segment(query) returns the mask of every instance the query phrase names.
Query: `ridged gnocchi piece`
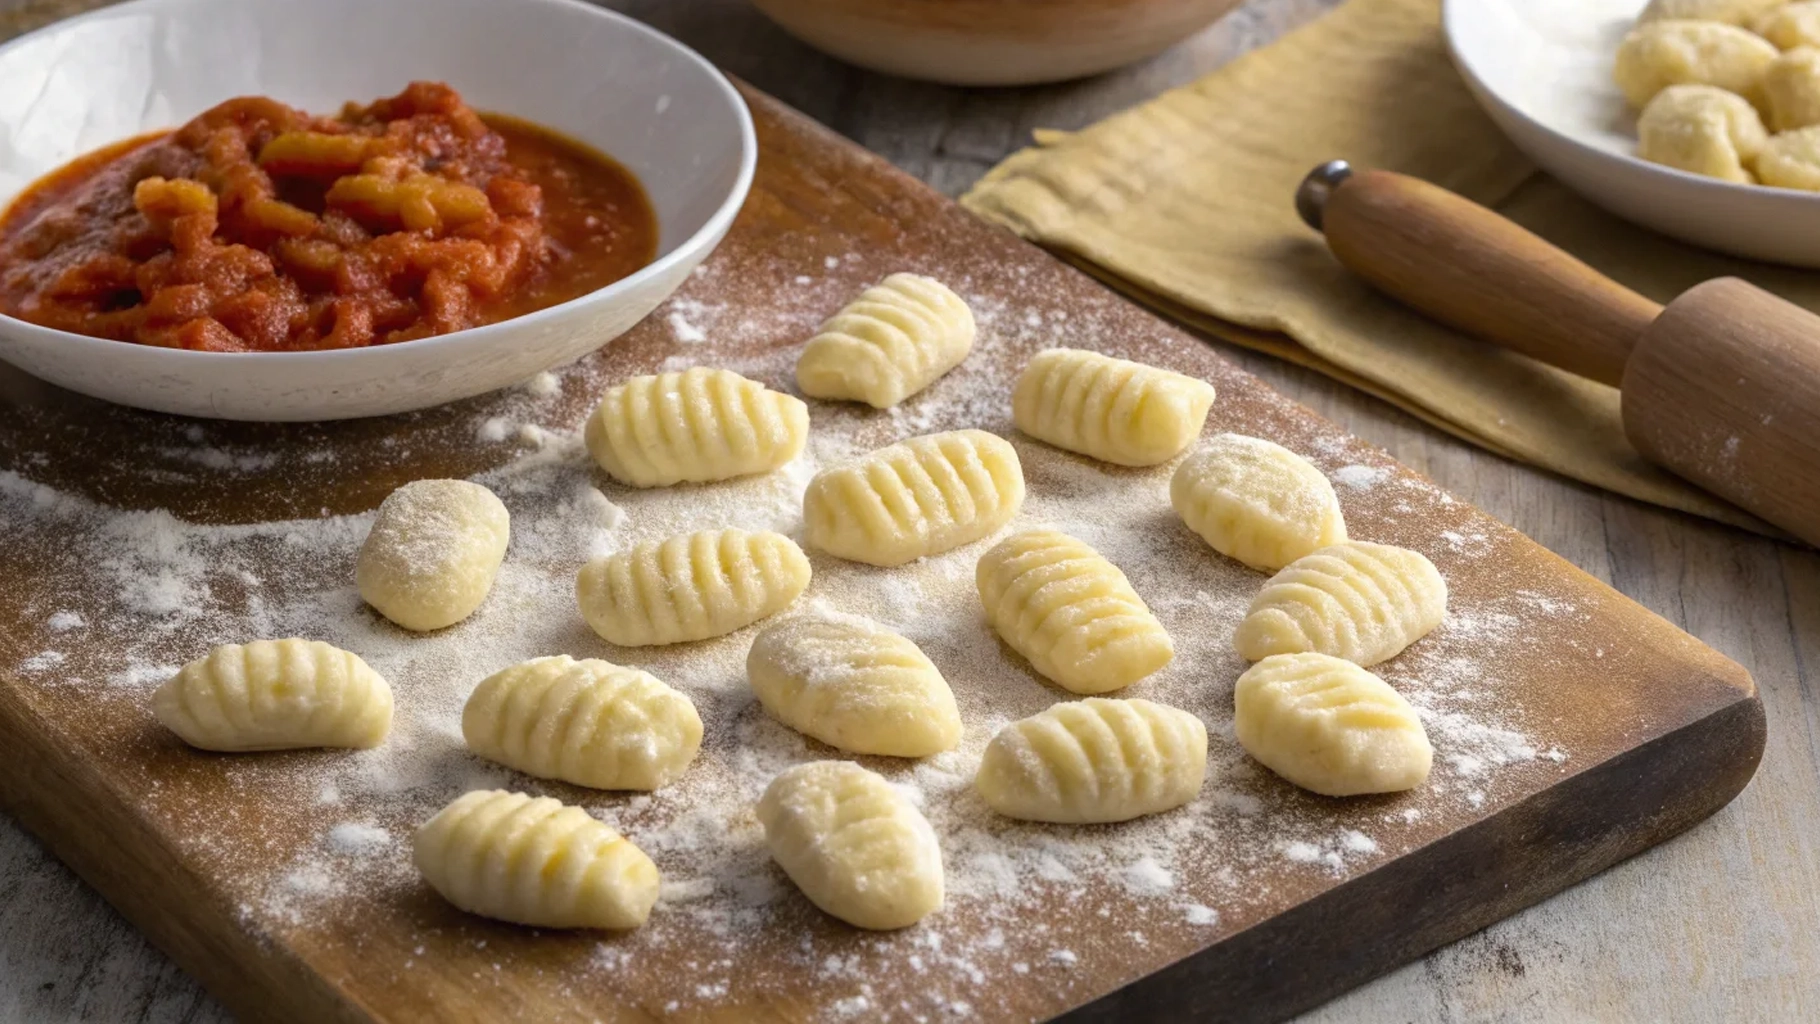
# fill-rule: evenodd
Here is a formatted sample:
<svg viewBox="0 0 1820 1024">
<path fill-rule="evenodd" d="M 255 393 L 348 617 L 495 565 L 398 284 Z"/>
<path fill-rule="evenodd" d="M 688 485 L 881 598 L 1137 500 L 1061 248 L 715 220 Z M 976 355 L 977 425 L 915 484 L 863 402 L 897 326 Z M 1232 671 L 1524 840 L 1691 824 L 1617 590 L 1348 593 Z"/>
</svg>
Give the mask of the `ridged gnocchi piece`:
<svg viewBox="0 0 1820 1024">
<path fill-rule="evenodd" d="M 823 471 L 812 480 L 803 497 L 806 542 L 837 557 L 879 566 L 897 566 L 987 537 L 1010 521 L 1021 507 L 1026 493 L 1021 464 L 1014 448 L 1002 438 L 981 430 L 967 429 L 912 438 L 872 452 L 852 462 Z"/>
<path fill-rule="evenodd" d="M 214 751 L 235 752 L 324 747 L 369 748 L 380 745 L 388 734 L 393 714 L 393 695 L 387 682 L 357 655 L 322 642 L 294 638 L 217 646 L 202 658 L 190 662 L 153 694 L 153 712 L 159 721 L 193 747 Z"/>
<path fill-rule="evenodd" d="M 1217 551 L 1255 569 L 1272 572 L 1310 552 L 1348 539 L 1344 518 L 1332 485 L 1318 469 L 1291 450 L 1262 439 L 1228 433 L 1219 435 L 1179 466 L 1171 481 L 1171 502 L 1185 524 Z"/>
<path fill-rule="evenodd" d="M 1769 137 L 1757 110 L 1744 97 L 1707 85 L 1674 85 L 1663 90 L 1650 101 L 1638 119 L 1638 154 L 1642 159 L 1694 173 L 1741 183 L 1756 181 L 1750 169 Z"/>
<path fill-rule="evenodd" d="M 749 651 L 747 666 L 751 689 L 767 713 L 790 728 L 849 753 L 921 758 L 956 747 L 963 729 L 953 693 L 937 668 L 913 642 L 861 616 L 821 613 L 787 619 L 761 631 Z"/>
<path fill-rule="evenodd" d="M 796 765 L 772 779 L 756 809 L 772 856 L 797 886 L 819 909 L 858 927 L 877 931 L 909 927 L 941 906 L 944 896 L 943 860 L 936 835 L 920 811 L 882 777 L 849 761 L 822 761 Z"/>
<path fill-rule="evenodd" d="M 918 392 L 961 363 L 971 351 L 976 331 L 974 319 L 965 301 L 938 280 L 916 274 L 895 273 L 865 291 L 824 324 L 806 346 L 797 363 L 797 381 L 804 394 L 821 399 L 862 401 L 876 408 L 889 408 Z"/>
<path fill-rule="evenodd" d="M 1140 699 L 1091 698 L 1055 706 L 1004 727 L 986 747 L 976 778 L 976 789 L 987 804 L 999 813 L 1017 819 L 1070 824 L 1116 822 L 1174 809 L 1194 799 L 1204 785 L 1208 735 L 1202 722 L 1189 712 Z"/>
<path fill-rule="evenodd" d="M 708 639 L 729 633 L 780 612 L 807 588 L 812 573 L 808 559 L 794 542 L 779 533 L 731 529 L 699 531 L 649 543 L 587 563 L 577 576 L 577 602 L 586 621 L 605 641 L 622 646 L 649 646 Z"/>
<path fill-rule="evenodd" d="M 422 877 L 448 901 L 463 910 L 491 918 L 536 927 L 628 930 L 644 924 L 659 894 L 660 874 L 650 858 L 622 835 L 581 808 L 565 805 L 556 799 L 503 791 L 474 791 L 455 799 L 417 830 L 413 858 Z"/>
<path fill-rule="evenodd" d="M 1085 350 L 1049 349 L 1034 355 L 1020 375 L 1013 390 L 1013 418 L 1019 430 L 1046 443 L 1117 465 L 1150 466 L 1164 462 L 1184 451 L 1200 434 L 1216 394 L 1212 384 L 1186 375 Z"/>
<path fill-rule="evenodd" d="M 1000 636 L 1042 675 L 1076 694 L 1098 694 L 1127 687 L 1166 666 L 1173 658 L 1173 641 L 1117 567 L 1081 541 L 1057 531 L 1040 529 L 1018 533 L 996 545 L 977 564 L 976 581 L 987 619 Z"/>
<path fill-rule="evenodd" d="M 1663 20 L 1683 20 L 1714 21 L 1748 28 L 1757 17 L 1767 10 L 1783 4 L 1787 0 L 1652 0 L 1638 17 L 1639 23 Z"/>
<path fill-rule="evenodd" d="M 509 513 L 489 489 L 465 480 L 434 479 L 411 482 L 395 490 L 382 502 L 356 561 L 356 584 L 361 597 L 385 617 L 405 629 L 426 631 L 444 628 L 470 616 L 485 599 L 502 564 L 509 540 Z"/>
<path fill-rule="evenodd" d="M 1418 715 L 1408 701 L 1376 675 L 1348 661 L 1317 653 L 1271 655 L 1240 676 L 1235 689 L 1235 734 L 1242 747 L 1268 769 L 1299 787 L 1327 796 L 1398 792 L 1422 785 L 1431 770 L 1433 751 Z"/>
<path fill-rule="evenodd" d="M 695 367 L 685 371 L 638 376 L 607 390 L 585 426 L 584 439 L 589 450 L 602 469 L 619 482 L 637 487 L 662 487 L 684 482 L 712 482 L 775 470 L 801 453 L 808 435 L 808 407 L 799 399 L 767 388 L 730 370 Z"/>
<path fill-rule="evenodd" d="M 699 753 L 704 725 L 690 699 L 646 672 L 596 659 L 579 660 L 561 655 L 534 659 L 503 670 L 485 679 L 468 698 L 462 717 L 462 732 L 469 748 L 478 755 L 534 776 L 607 790 L 655 790 L 677 779 Z"/>
<path fill-rule="evenodd" d="M 1234 641 L 1239 654 L 1254 663 L 1272 655 L 1310 652 L 1330 655 L 1367 667 L 1386 661 L 1433 630 L 1445 616 L 1448 587 L 1435 566 L 1421 553 L 1390 545 L 1351 541 L 1316 551 L 1287 565 L 1263 586 L 1237 630 Z"/>
<path fill-rule="evenodd" d="M 1712 21 L 1669 19 L 1644 22 L 1627 34 L 1618 48 L 1613 73 L 1614 80 L 1632 107 L 1641 111 L 1657 93 L 1674 84 L 1701 84 L 1715 86 L 1757 102 L 1760 98 L 1759 83 L 1766 67 L 1779 53 L 1774 45 L 1741 27 Z"/>
</svg>

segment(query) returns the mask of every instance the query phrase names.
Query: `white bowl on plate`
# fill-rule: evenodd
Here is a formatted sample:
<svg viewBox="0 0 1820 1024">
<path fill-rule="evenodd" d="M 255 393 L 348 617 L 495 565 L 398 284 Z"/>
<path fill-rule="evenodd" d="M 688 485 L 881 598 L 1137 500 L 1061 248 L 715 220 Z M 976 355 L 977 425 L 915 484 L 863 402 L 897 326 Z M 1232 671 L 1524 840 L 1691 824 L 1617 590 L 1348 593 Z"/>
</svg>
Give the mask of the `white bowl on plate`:
<svg viewBox="0 0 1820 1024">
<path fill-rule="evenodd" d="M 628 278 L 577 299 L 516 319 L 433 338 L 352 350 L 285 353 L 213 353 L 166 349 L 73 335 L 0 316 L 0 358 L 48 382 L 121 404 L 194 416 L 265 421 L 325 420 L 388 414 L 424 408 L 506 386 L 592 351 L 628 330 L 673 292 L 726 234 L 749 189 L 758 151 L 749 111 L 729 82 L 700 55 L 629 18 L 572 0 L 138 0 L 46 27 L 0 48 L 0 206 L 44 174 L 102 145 L 150 130 L 175 126 L 220 101 L 244 94 L 263 94 L 317 113 L 395 93 L 413 79 L 448 80 L 476 109 L 512 114 L 559 131 L 608 153 L 638 175 L 656 210 L 660 233 L 657 260 Z"/>
<path fill-rule="evenodd" d="M 1721 181 L 1647 162 L 1636 156 L 1635 120 L 1610 76 L 1616 49 L 1646 0 L 1444 0 L 1444 24 L 1449 49 L 1469 88 L 1499 127 L 1539 166 L 1590 201 L 1625 219 L 1692 244 L 1740 256 L 1805 267 L 1820 267 L 1820 194 Z"/>
</svg>

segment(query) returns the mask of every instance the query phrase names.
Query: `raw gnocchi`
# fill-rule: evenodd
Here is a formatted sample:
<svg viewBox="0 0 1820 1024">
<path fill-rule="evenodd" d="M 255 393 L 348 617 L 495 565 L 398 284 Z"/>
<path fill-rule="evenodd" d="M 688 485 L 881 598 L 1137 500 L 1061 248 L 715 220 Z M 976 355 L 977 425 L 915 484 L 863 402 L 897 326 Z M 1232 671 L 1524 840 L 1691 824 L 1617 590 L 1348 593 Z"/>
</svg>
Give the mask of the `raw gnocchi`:
<svg viewBox="0 0 1820 1024">
<path fill-rule="evenodd" d="M 1765 145 L 1758 158 L 1757 165 L 1758 176 L 1763 184 L 1778 187 L 1820 192 L 1820 124 L 1775 135 Z"/>
<path fill-rule="evenodd" d="M 1820 124 L 1820 49 L 1804 47 L 1783 53 L 1767 66 L 1760 86 L 1768 109 L 1769 128 L 1777 132 L 1784 132 Z"/>
<path fill-rule="evenodd" d="M 1757 17 L 1766 11 L 1786 2 L 1786 0 L 1653 0 L 1637 18 L 1640 23 L 1661 20 L 1681 20 L 1714 21 L 1748 28 Z"/>
<path fill-rule="evenodd" d="M 553 799 L 503 791 L 474 791 L 457 798 L 418 829 L 414 841 L 414 861 L 423 878 L 448 901 L 463 910 L 496 919 L 535 927 L 629 929 L 644 924 L 658 896 L 661 877 L 650 858 L 623 836 L 582 809 Z"/>
<path fill-rule="evenodd" d="M 797 382 L 804 394 L 821 399 L 862 401 L 876 408 L 889 408 L 918 392 L 961 363 L 970 352 L 975 338 L 975 321 L 964 300 L 936 279 L 908 273 L 895 273 L 871 287 L 824 324 L 806 346 L 797 363 Z"/>
<path fill-rule="evenodd" d="M 618 482 L 637 487 L 661 487 L 683 482 L 711 482 L 775 470 L 799 455 L 808 435 L 808 408 L 800 399 L 771 390 L 730 370 L 697 367 L 682 371 L 635 377 L 606 391 L 584 430 L 585 443 L 600 467 Z"/>
<path fill-rule="evenodd" d="M 153 712 L 159 721 L 192 746 L 207 750 L 233 752 L 323 747 L 372 748 L 385 741 L 393 716 L 393 696 L 388 683 L 355 654 L 321 642 L 293 638 L 216 646 L 204 657 L 190 662 L 153 693 Z"/>
<path fill-rule="evenodd" d="M 1234 693 L 1236 738 L 1244 749 L 1273 772 L 1300 787 L 1327 796 L 1396 792 L 1422 785 L 1429 773 L 1434 752 L 1413 706 L 1383 680 L 1351 662 L 1319 653 L 1271 655 L 1240 676 Z"/>
<path fill-rule="evenodd" d="M 1755 101 L 1760 97 L 1759 82 L 1767 66 L 1779 54 L 1775 46 L 1745 29 L 1712 21 L 1656 20 L 1642 23 L 1625 37 L 1619 47 L 1613 73 L 1615 82 L 1633 108 L 1641 110 L 1663 89 L 1677 84 L 1701 84 L 1714 86 Z"/>
<path fill-rule="evenodd" d="M 1259 661 L 1272 655 L 1311 652 L 1334 656 L 1367 667 L 1391 658 L 1438 626 L 1446 612 L 1447 585 L 1435 566 L 1419 552 L 1384 544 L 1351 541 L 1322 549 L 1288 564 L 1264 585 L 1235 634 L 1235 647 L 1246 660 Z"/>
<path fill-rule="evenodd" d="M 479 755 L 531 775 L 607 790 L 655 790 L 679 778 L 698 753 L 703 735 L 702 721 L 689 698 L 646 672 L 596 659 L 580 660 L 564 655 L 534 659 L 490 675 L 470 695 L 462 716 L 462 732 L 469 748 Z"/>
<path fill-rule="evenodd" d="M 862 616 L 822 613 L 791 618 L 762 630 L 749 651 L 747 665 L 750 687 L 767 713 L 790 728 L 849 753 L 922 758 L 957 746 L 962 726 L 954 696 L 939 670 L 913 642 Z"/>
<path fill-rule="evenodd" d="M 1007 524 L 1022 505 L 1026 492 L 1021 465 L 1015 450 L 1004 439 L 984 431 L 968 429 L 914 438 L 879 449 L 853 462 L 818 473 L 803 495 L 806 542 L 838 557 L 880 566 L 897 566 L 981 539 Z"/>
<path fill-rule="evenodd" d="M 1103 461 L 1124 466 L 1152 466 L 1166 461 L 1184 451 L 1200 434 L 1216 392 L 1211 384 L 1185 375 L 1084 350 L 1050 349 L 1034 355 L 1018 378 L 1013 393 L 1013 416 L 1018 429 L 1040 441 Z"/>
<path fill-rule="evenodd" d="M 1117 567 L 1080 540 L 1054 530 L 1033 530 L 1015 534 L 988 551 L 977 564 L 976 583 L 988 621 L 1009 646 L 1025 657 L 1039 673 L 1074 693 L 1097 694 L 1124 688 L 1166 666 L 1173 658 L 1173 641 Z"/>
<path fill-rule="evenodd" d="M 1334 489 L 1321 472 L 1294 452 L 1266 440 L 1226 433 L 1181 463 L 1171 481 L 1171 502 L 1186 525 L 1219 552 L 1258 570 L 1273 571 L 1312 551 L 1347 539 L 1345 522 Z"/>
<path fill-rule="evenodd" d="M 936 834 L 920 812 L 882 777 L 851 762 L 821 761 L 793 766 L 772 779 L 756 809 L 772 856 L 800 890 L 823 911 L 863 929 L 886 930 L 910 926 L 940 907 L 944 896 L 943 860 Z"/>
<path fill-rule="evenodd" d="M 1139 699 L 1090 699 L 1060 704 L 1004 727 L 988 744 L 977 772 L 976 789 L 987 804 L 1000 814 L 1019 819 L 1070 824 L 1116 822 L 1174 809 L 1194 799 L 1204 784 L 1208 737 L 1202 721 L 1186 711 Z"/>
<path fill-rule="evenodd" d="M 1638 120 L 1639 156 L 1646 160 L 1698 174 L 1743 183 L 1756 181 L 1749 168 L 1769 138 L 1757 110 L 1741 96 L 1706 85 L 1675 85 L 1662 90 L 1649 103 Z"/>
<path fill-rule="evenodd" d="M 1820 47 L 1820 3 L 1815 0 L 1805 0 L 1774 7 L 1757 16 L 1751 26 L 1755 32 L 1785 51 L 1801 47 Z"/>
<path fill-rule="evenodd" d="M 809 585 L 811 565 L 797 544 L 781 534 L 730 529 L 701 531 L 652 542 L 590 562 L 581 569 L 577 578 L 577 600 L 584 619 L 605 641 L 622 646 L 649 646 L 707 639 L 727 634 L 782 611 Z"/>
<path fill-rule="evenodd" d="M 356 582 L 361 598 L 394 623 L 412 631 L 429 631 L 452 625 L 473 613 L 484 600 L 503 561 L 509 540 L 509 514 L 498 498 L 485 487 L 463 480 L 436 479 L 415 481 L 396 489 L 382 502 L 356 562 Z"/>
</svg>

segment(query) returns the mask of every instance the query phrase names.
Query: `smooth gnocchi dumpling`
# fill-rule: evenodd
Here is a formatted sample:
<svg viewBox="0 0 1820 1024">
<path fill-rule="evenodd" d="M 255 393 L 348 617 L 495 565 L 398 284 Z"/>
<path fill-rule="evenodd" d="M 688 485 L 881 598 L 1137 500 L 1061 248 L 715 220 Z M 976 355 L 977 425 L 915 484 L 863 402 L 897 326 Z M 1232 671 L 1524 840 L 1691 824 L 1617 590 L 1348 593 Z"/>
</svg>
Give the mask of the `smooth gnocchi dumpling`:
<svg viewBox="0 0 1820 1024">
<path fill-rule="evenodd" d="M 976 778 L 976 789 L 987 804 L 1000 814 L 1019 819 L 1070 824 L 1123 821 L 1180 807 L 1193 799 L 1203 788 L 1207 753 L 1207 732 L 1202 722 L 1190 712 L 1139 699 L 1090 699 L 1060 704 L 1009 725 L 996 734 L 984 752 Z"/>
<path fill-rule="evenodd" d="M 1694 173 L 1741 183 L 1756 180 L 1748 169 L 1769 137 L 1757 111 L 1744 97 L 1707 85 L 1676 85 L 1663 90 L 1651 100 L 1638 120 L 1639 155 L 1647 160 Z"/>
<path fill-rule="evenodd" d="M 1751 26 L 1755 32 L 1783 50 L 1789 50 L 1801 47 L 1820 47 L 1820 3 L 1815 0 L 1805 0 L 1775 7 L 1757 16 Z"/>
<path fill-rule="evenodd" d="M 1714 21 L 1748 28 L 1764 12 L 1786 2 L 1786 0 L 1653 0 L 1638 17 L 1640 23 L 1662 20 L 1683 20 Z"/>
<path fill-rule="evenodd" d="M 1432 764 L 1432 748 L 1414 707 L 1382 679 L 1351 662 L 1317 653 L 1271 655 L 1240 676 L 1235 689 L 1235 734 L 1242 747 L 1271 771 L 1300 787 L 1327 796 L 1396 792 L 1413 788 L 1425 782 Z"/>
<path fill-rule="evenodd" d="M 1706 84 L 1739 94 L 1754 101 L 1761 95 L 1758 87 L 1764 71 L 1777 54 L 1776 46 L 1742 28 L 1713 21 L 1659 20 L 1642 23 L 1625 37 L 1617 52 L 1613 78 L 1633 108 L 1642 109 L 1663 89 L 1676 84 Z"/>
<path fill-rule="evenodd" d="M 1151 466 L 1167 461 L 1186 449 L 1200 434 L 1216 392 L 1211 384 L 1186 375 L 1085 350 L 1049 349 L 1034 355 L 1020 375 L 1013 391 L 1013 418 L 1020 431 L 1046 443 L 1111 463 L 1128 466 Z"/>
<path fill-rule="evenodd" d="M 966 303 L 948 287 L 930 277 L 898 272 L 869 288 L 826 322 L 807 344 L 797 363 L 797 385 L 809 396 L 824 399 L 862 401 L 876 408 L 891 407 L 923 389 L 966 359 L 975 339 L 975 321 Z"/>
<path fill-rule="evenodd" d="M 509 513 L 497 497 L 487 488 L 464 480 L 434 479 L 411 482 L 392 492 L 381 504 L 356 562 L 356 584 L 362 598 L 392 622 L 414 631 L 436 630 L 460 622 L 480 606 L 491 587 L 509 543 Z"/>
<path fill-rule="evenodd" d="M 853 615 L 822 613 L 791 618 L 762 630 L 749 651 L 747 666 L 750 686 L 767 713 L 790 728 L 849 753 L 921 758 L 956 747 L 962 724 L 953 694 L 939 670 L 914 643 L 871 620 Z"/>
<path fill-rule="evenodd" d="M 879 449 L 850 463 L 818 473 L 803 495 L 806 542 L 838 557 L 880 566 L 897 566 L 987 537 L 1009 522 L 1024 502 L 1025 486 L 1021 464 L 1014 448 L 1004 439 L 984 431 L 970 429 L 917 437 Z"/>
<path fill-rule="evenodd" d="M 1319 470 L 1291 450 L 1262 439 L 1229 433 L 1220 435 L 1181 464 L 1171 480 L 1171 502 L 1186 525 L 1219 552 L 1258 570 L 1273 571 L 1312 551 L 1347 539 L 1344 517 L 1332 485 Z"/>
<path fill-rule="evenodd" d="M 321 642 L 293 638 L 216 646 L 204 657 L 190 662 L 153 693 L 153 711 L 159 721 L 192 746 L 207 750 L 233 752 L 323 747 L 370 748 L 381 744 L 390 730 L 394 698 L 387 682 L 355 654 Z"/>
<path fill-rule="evenodd" d="M 581 569 L 577 578 L 577 602 L 586 621 L 605 641 L 622 646 L 649 646 L 707 639 L 727 634 L 782 611 L 809 585 L 811 565 L 797 544 L 779 533 L 731 529 L 701 531 L 652 542 L 590 562 Z"/>
<path fill-rule="evenodd" d="M 448 901 L 467 912 L 534 927 L 628 929 L 644 924 L 659 894 L 660 874 L 650 858 L 623 836 L 585 811 L 552 798 L 502 791 L 472 791 L 456 799 L 417 830 L 413 858 L 424 879 Z"/>
<path fill-rule="evenodd" d="M 782 466 L 802 452 L 808 433 L 808 409 L 800 399 L 771 390 L 730 370 L 697 367 L 682 371 L 635 377 L 606 391 L 584 430 L 585 443 L 600 467 L 618 482 L 637 487 L 661 487 L 683 482 L 711 482 L 771 471 Z"/>
<path fill-rule="evenodd" d="M 1770 128 L 1778 133 L 1820 124 L 1820 48 L 1802 47 L 1783 53 L 1767 67 L 1762 80 L 1762 91 L 1767 108 Z"/>
<path fill-rule="evenodd" d="M 654 790 L 679 778 L 700 750 L 703 725 L 690 699 L 646 672 L 596 659 L 579 660 L 562 655 L 534 659 L 503 670 L 485 679 L 468 698 L 462 717 L 462 731 L 468 746 L 474 753 L 531 775 L 609 790 Z"/>
<path fill-rule="evenodd" d="M 1127 687 L 1166 666 L 1173 658 L 1173 641 L 1119 569 L 1085 543 L 1055 530 L 1031 530 L 1011 536 L 987 552 L 978 563 L 975 579 L 988 621 L 1009 646 L 1025 657 L 1039 673 L 1074 693 L 1094 695 Z"/>
<path fill-rule="evenodd" d="M 918 809 L 882 777 L 851 762 L 822 761 L 796 765 L 772 779 L 756 809 L 774 859 L 810 901 L 827 913 L 863 929 L 886 930 L 910 926 L 940 907 L 944 896 L 943 860 L 936 834 Z"/>
<path fill-rule="evenodd" d="M 1447 584 L 1433 564 L 1420 553 L 1396 546 L 1358 541 L 1350 541 L 1319 550 L 1291 563 L 1266 582 L 1235 633 L 1235 647 L 1246 660 L 1259 661 L 1272 655 L 1311 652 L 1333 656 L 1367 667 L 1388 660 L 1433 630 L 1446 614 Z"/>
<path fill-rule="evenodd" d="M 1759 179 L 1763 184 L 1778 187 L 1820 192 L 1820 125 L 1774 135 L 1765 145 L 1758 158 L 1757 167 Z"/>
</svg>

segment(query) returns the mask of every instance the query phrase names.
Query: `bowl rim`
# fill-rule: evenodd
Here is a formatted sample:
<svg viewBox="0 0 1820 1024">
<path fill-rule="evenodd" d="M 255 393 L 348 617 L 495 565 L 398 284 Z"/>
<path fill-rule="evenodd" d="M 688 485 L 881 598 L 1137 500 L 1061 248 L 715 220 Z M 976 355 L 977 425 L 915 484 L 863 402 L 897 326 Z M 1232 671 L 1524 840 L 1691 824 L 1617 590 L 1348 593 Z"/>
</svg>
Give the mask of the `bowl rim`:
<svg viewBox="0 0 1820 1024">
<path fill-rule="evenodd" d="M 1467 9 L 1482 4 L 1483 0 L 1443 0 L 1442 25 L 1445 44 L 1452 63 L 1477 96 L 1496 105 L 1499 110 L 1525 126 L 1559 141 L 1580 155 L 1624 168 L 1627 173 L 1652 177 L 1702 191 L 1716 197 L 1727 196 L 1746 202 L 1772 201 L 1811 207 L 1820 206 L 1820 193 L 1758 183 L 1739 183 L 1698 174 L 1645 160 L 1633 153 L 1615 152 L 1592 145 L 1531 115 L 1493 88 L 1474 65 L 1461 44 L 1459 25 Z"/>
<path fill-rule="evenodd" d="M 739 137 L 739 165 L 732 188 L 703 225 L 664 254 L 625 277 L 571 299 L 512 318 L 439 335 L 386 344 L 350 348 L 291 351 L 215 352 L 149 345 L 92 336 L 46 327 L 0 313 L 0 325 L 13 334 L 36 335 L 36 340 L 88 347 L 95 353 L 119 353 L 122 345 L 145 355 L 138 357 L 182 359 L 197 367 L 206 362 L 256 359 L 261 366 L 282 363 L 320 366 L 334 360 L 355 360 L 370 352 L 423 351 L 437 345 L 482 343 L 560 317 L 581 306 L 604 302 L 636 290 L 702 254 L 727 232 L 748 196 L 757 171 L 758 144 L 750 107 L 726 75 L 697 51 L 664 32 L 620 12 L 579 0 L 515 0 L 519 5 L 577 9 L 611 21 L 673 49 L 686 63 L 702 73 L 734 111 Z M 16 48 L 80 23 L 99 22 L 146 10 L 200 5 L 223 0 L 131 0 L 55 21 L 0 45 L 0 58 Z M 257 0 L 257 4 L 277 6 L 288 0 Z"/>
</svg>

